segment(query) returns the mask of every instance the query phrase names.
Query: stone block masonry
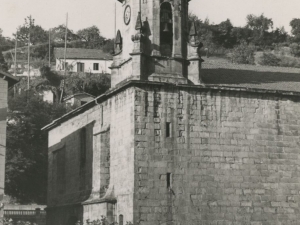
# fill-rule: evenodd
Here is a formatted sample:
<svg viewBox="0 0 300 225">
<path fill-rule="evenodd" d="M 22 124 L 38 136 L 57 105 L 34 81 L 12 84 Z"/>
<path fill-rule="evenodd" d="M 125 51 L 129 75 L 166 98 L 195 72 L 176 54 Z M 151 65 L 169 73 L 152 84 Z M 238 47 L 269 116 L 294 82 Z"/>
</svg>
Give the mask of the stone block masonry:
<svg viewBox="0 0 300 225">
<path fill-rule="evenodd" d="M 299 96 L 264 92 L 230 89 L 161 84 L 152 82 L 130 82 L 101 99 L 91 107 L 63 121 L 59 121 L 49 132 L 49 158 L 48 191 L 48 224 L 72 224 L 78 220 L 97 220 L 103 215 L 116 222 L 125 221 L 143 225 L 165 224 L 236 225 L 296 225 L 300 219 L 299 203 L 300 199 L 300 139 L 300 114 Z"/>
<path fill-rule="evenodd" d="M 249 92 L 187 88 L 171 86 L 160 86 L 150 85 L 141 87 L 136 93 L 135 102 L 135 135 L 134 139 L 135 147 L 135 161 L 134 220 L 135 224 L 151 225 L 156 224 L 190 224 L 213 225 L 227 224 L 234 225 L 268 225 L 299 224 L 300 218 L 299 204 L 300 198 L 300 132 L 299 97 L 287 96 L 276 94 Z"/>
</svg>

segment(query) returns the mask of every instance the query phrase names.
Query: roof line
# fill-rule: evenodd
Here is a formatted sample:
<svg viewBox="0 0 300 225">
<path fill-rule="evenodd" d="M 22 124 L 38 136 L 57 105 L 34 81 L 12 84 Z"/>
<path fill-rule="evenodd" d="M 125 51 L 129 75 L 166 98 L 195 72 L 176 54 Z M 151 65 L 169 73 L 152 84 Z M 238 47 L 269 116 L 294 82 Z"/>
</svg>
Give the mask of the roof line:
<svg viewBox="0 0 300 225">
<path fill-rule="evenodd" d="M 78 59 L 93 60 L 102 60 L 111 61 L 114 59 L 112 58 L 92 58 L 94 57 L 88 58 L 84 58 L 70 57 L 66 57 L 66 59 Z M 57 59 L 60 59 L 58 56 Z"/>
<path fill-rule="evenodd" d="M 8 79 L 9 87 L 10 87 L 19 82 L 19 79 L 14 76 L 11 74 L 7 72 L 1 71 L 0 69 L 0 74 L 3 78 L 4 79 L 8 78 L 6 79 Z"/>
<path fill-rule="evenodd" d="M 63 99 L 66 100 L 67 100 L 73 97 L 82 95 L 86 95 L 90 97 L 94 98 L 96 97 L 88 93 L 84 92 L 79 92 L 81 93 L 76 93 L 68 96 Z"/>
<path fill-rule="evenodd" d="M 80 113 L 85 111 L 97 105 L 99 101 L 103 102 L 105 100 L 110 96 L 128 87 L 133 85 L 146 84 L 150 84 L 160 86 L 174 86 L 186 88 L 191 89 L 207 89 L 223 91 L 240 91 L 244 92 L 263 93 L 275 94 L 291 96 L 300 96 L 300 92 L 296 92 L 292 91 L 290 92 L 286 91 L 272 90 L 253 88 L 234 87 L 226 86 L 211 85 L 207 84 L 201 85 L 179 84 L 165 83 L 161 82 L 130 80 L 120 84 L 116 87 L 107 91 L 106 93 L 97 97 L 93 100 L 85 104 L 55 120 L 51 123 L 42 128 L 41 130 L 46 131 L 50 130 L 55 127 L 58 126 L 67 119 L 77 115 Z"/>
</svg>

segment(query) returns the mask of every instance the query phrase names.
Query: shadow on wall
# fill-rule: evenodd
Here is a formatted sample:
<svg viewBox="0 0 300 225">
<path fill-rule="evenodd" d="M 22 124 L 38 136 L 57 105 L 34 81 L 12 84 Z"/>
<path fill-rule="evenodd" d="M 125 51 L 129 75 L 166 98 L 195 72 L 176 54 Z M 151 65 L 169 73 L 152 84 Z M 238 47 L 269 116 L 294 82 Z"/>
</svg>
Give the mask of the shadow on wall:
<svg viewBox="0 0 300 225">
<path fill-rule="evenodd" d="M 87 200 L 90 196 L 92 188 L 92 179 L 93 141 L 93 123 L 90 123 L 63 138 L 60 143 L 50 147 L 49 160 L 49 173 L 51 182 L 47 185 L 49 190 L 48 197 L 48 206 L 59 206 L 67 204 L 73 204 Z"/>
<path fill-rule="evenodd" d="M 229 69 L 220 68 L 216 69 L 201 69 L 201 74 L 204 84 L 223 86 L 250 88 L 267 89 L 272 90 L 289 91 L 300 92 L 300 74 L 296 73 L 272 72 L 258 71 Z"/>
</svg>

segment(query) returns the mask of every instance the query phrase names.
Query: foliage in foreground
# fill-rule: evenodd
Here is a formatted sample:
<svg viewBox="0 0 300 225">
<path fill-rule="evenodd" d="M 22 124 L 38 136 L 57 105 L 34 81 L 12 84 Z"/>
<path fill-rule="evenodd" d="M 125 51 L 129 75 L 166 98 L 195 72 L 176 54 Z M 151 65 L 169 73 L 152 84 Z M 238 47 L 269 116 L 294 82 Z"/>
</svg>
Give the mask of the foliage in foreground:
<svg viewBox="0 0 300 225">
<path fill-rule="evenodd" d="M 46 200 L 47 179 L 47 164 L 48 136 L 47 132 L 42 132 L 41 128 L 65 114 L 68 110 L 64 104 L 60 104 L 58 100 L 60 96 L 62 80 L 64 80 L 64 96 L 81 92 L 86 92 L 92 95 L 97 96 L 103 94 L 110 86 L 110 78 L 108 75 L 90 74 L 69 74 L 65 77 L 55 72 L 50 71 L 49 67 L 43 67 L 41 71 L 43 76 L 30 81 L 30 92 L 26 91 L 19 94 L 9 96 L 9 109 L 7 133 L 7 148 L 6 171 L 6 194 L 15 198 L 18 202 L 23 204 L 32 203 L 44 204 Z M 43 102 L 39 94 L 46 90 L 50 90 L 56 97 L 56 101 L 52 104 L 47 102 Z M 23 79 L 16 85 L 16 89 L 27 90 L 27 79 Z"/>
<path fill-rule="evenodd" d="M 9 98 L 9 111 L 7 129 L 7 144 L 5 188 L 6 194 L 11 196 L 17 199 L 19 203 L 24 204 L 32 203 L 45 204 L 46 196 L 47 172 L 47 162 L 48 136 L 46 132 L 42 132 L 41 128 L 48 124 L 53 120 L 61 116 L 66 113 L 66 108 L 62 105 L 48 103 L 43 101 L 36 95 L 32 92 L 31 92 Z"/>
<path fill-rule="evenodd" d="M 255 48 L 253 45 L 249 45 L 245 42 L 242 42 L 242 43 L 234 48 L 230 56 L 231 60 L 233 63 L 242 64 L 254 64 L 255 58 L 254 60 Z"/>
</svg>

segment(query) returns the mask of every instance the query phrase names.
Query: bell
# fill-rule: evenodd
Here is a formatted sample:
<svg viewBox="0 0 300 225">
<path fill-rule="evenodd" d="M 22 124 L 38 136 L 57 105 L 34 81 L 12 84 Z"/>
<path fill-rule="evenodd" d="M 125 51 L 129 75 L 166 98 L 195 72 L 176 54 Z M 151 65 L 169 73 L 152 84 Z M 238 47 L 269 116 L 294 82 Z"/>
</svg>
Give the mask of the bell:
<svg viewBox="0 0 300 225">
<path fill-rule="evenodd" d="M 165 26 L 163 32 L 169 32 L 169 30 L 168 23 L 165 23 Z"/>
</svg>

